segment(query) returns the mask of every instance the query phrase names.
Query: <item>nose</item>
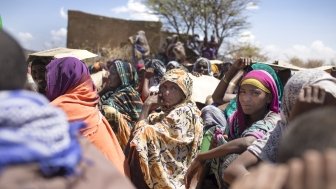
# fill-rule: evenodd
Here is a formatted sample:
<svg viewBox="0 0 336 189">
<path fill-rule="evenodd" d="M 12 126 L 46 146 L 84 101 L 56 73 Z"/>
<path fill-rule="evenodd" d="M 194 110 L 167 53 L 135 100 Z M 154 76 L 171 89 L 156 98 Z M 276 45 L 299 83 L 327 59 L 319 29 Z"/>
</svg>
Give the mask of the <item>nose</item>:
<svg viewBox="0 0 336 189">
<path fill-rule="evenodd" d="M 166 90 L 164 91 L 163 92 L 163 96 L 168 96 L 170 92 L 168 91 L 170 90 Z"/>
<path fill-rule="evenodd" d="M 247 94 L 243 94 L 245 95 L 240 95 L 239 97 L 241 102 L 245 104 L 246 103 L 250 101 L 251 101 L 251 96 Z"/>
</svg>

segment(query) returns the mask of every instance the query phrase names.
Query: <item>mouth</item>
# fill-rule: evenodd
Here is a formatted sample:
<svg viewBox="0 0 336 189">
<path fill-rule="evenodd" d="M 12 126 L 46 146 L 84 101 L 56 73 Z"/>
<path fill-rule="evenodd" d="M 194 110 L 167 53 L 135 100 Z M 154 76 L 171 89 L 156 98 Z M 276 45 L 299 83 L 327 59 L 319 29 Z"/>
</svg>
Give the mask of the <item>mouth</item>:
<svg viewBox="0 0 336 189">
<path fill-rule="evenodd" d="M 249 105 L 241 105 L 242 108 L 247 109 L 251 108 L 253 106 Z"/>
</svg>

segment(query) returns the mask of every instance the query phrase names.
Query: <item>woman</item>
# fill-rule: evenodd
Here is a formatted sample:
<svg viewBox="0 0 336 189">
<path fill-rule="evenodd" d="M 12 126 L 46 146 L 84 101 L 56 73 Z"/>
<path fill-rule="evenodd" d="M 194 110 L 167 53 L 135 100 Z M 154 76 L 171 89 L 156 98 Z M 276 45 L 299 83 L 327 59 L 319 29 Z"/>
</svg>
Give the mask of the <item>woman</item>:
<svg viewBox="0 0 336 189">
<path fill-rule="evenodd" d="M 52 104 L 62 109 L 67 114 L 69 121 L 83 120 L 87 126 L 79 131 L 85 137 L 99 149 L 105 156 L 108 159 L 124 174 L 129 175 L 129 170 L 125 157 L 119 145 L 116 137 L 105 117 L 101 114 L 98 108 L 99 97 L 90 76 L 88 69 L 84 63 L 77 59 L 72 57 L 67 57 L 65 58 L 55 59 L 48 64 L 46 68 L 47 72 L 46 78 L 47 82 L 46 94 L 51 103 Z"/>
<path fill-rule="evenodd" d="M 193 72 L 199 73 L 203 75 L 208 75 L 212 76 L 213 74 L 212 75 L 211 65 L 210 61 L 206 58 L 200 57 L 202 58 L 198 58 L 194 64 L 193 68 Z"/>
<path fill-rule="evenodd" d="M 330 86 L 328 87 L 324 87 L 328 92 L 334 90 L 336 94 L 336 86 L 330 87 L 335 80 L 329 75 L 326 72 L 318 70 L 305 70 L 297 73 L 290 78 L 287 83 L 284 89 L 284 93 L 282 102 L 281 113 L 281 120 L 277 124 L 273 131 L 269 132 L 267 136 L 254 142 L 251 146 L 234 161 L 230 165 L 224 172 L 224 180 L 230 184 L 237 178 L 249 173 L 247 168 L 253 166 L 257 164 L 259 160 L 265 161 L 269 161 L 275 163 L 277 158 L 278 147 L 283 131 L 286 130 L 289 118 L 292 113 L 294 107 L 300 92 L 304 86 L 307 86 L 313 84 L 323 87 L 322 85 L 315 82 L 319 80 L 324 82 L 328 82 L 329 84 L 324 86 Z"/>
<path fill-rule="evenodd" d="M 275 81 L 277 86 L 279 99 L 279 103 L 281 103 L 282 98 L 283 94 L 283 85 L 279 77 L 273 68 L 268 65 L 260 63 L 254 63 L 256 64 L 252 64 L 249 69 L 256 70 L 263 70 L 269 73 Z M 224 113 L 227 117 L 231 116 L 233 112 L 237 109 L 236 100 L 237 99 L 232 99 L 226 107 L 224 111 Z"/>
<path fill-rule="evenodd" d="M 134 126 L 138 120 L 141 110 L 143 104 L 139 94 L 135 89 L 137 84 L 138 77 L 136 71 L 132 65 L 128 63 L 118 59 L 108 63 L 109 67 L 109 75 L 105 83 L 105 93 L 101 97 L 102 111 L 115 133 L 118 139 L 119 143 L 123 150 L 124 150 L 127 143 L 128 143 L 131 131 Z"/>
<path fill-rule="evenodd" d="M 164 76 L 160 84 L 159 94 L 150 96 L 144 104 L 140 119 L 134 132 L 134 137 L 130 144 L 131 150 L 129 161 L 131 162 L 132 173 L 131 178 L 137 188 L 185 188 L 183 178 L 188 166 L 197 153 L 202 136 L 202 125 L 199 111 L 194 103 L 190 99 L 192 91 L 192 80 L 184 70 L 178 69 L 174 69 L 167 72 Z M 160 105 L 163 112 L 158 113 L 148 114 L 152 106 L 157 103 Z M 137 170 L 139 171 L 137 176 Z"/>
<path fill-rule="evenodd" d="M 237 101 L 238 108 L 235 112 L 227 121 L 227 123 L 223 123 L 224 136 L 220 137 L 222 130 L 215 131 L 215 146 L 219 146 L 209 151 L 198 154 L 195 159 L 191 164 L 186 175 L 186 182 L 188 186 L 190 183 L 190 179 L 197 170 L 197 169 L 201 168 L 205 161 L 216 158 L 225 157 L 231 154 L 238 154 L 244 152 L 247 148 L 254 141 L 257 139 L 263 138 L 269 131 L 273 129 L 280 118 L 279 114 L 279 108 L 278 93 L 276 84 L 271 75 L 264 71 L 260 70 L 253 70 L 246 75 L 242 80 L 239 87 Z M 225 159 L 220 159 L 219 165 L 213 171 L 217 179 L 219 185 L 222 185 L 222 180 L 221 178 Z"/>
</svg>

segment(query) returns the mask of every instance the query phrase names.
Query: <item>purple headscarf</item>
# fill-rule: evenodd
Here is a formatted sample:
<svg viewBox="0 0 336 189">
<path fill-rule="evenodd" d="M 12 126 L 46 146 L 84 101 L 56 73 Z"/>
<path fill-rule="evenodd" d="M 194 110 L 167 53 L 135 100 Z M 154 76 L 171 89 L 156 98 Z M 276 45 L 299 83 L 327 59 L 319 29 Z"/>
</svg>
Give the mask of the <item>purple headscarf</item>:
<svg viewBox="0 0 336 189">
<path fill-rule="evenodd" d="M 58 97 L 64 94 L 69 90 L 74 88 L 86 80 L 90 77 L 89 71 L 87 67 L 83 62 L 76 58 L 72 57 L 66 57 L 64 58 L 56 59 L 51 61 L 46 67 L 47 73 L 46 77 L 47 83 L 46 95 L 49 100 L 52 101 Z"/>
<path fill-rule="evenodd" d="M 271 92 L 272 96 L 272 100 L 270 104 L 269 105 L 269 111 L 274 111 L 272 112 L 278 113 L 280 112 L 278 96 L 278 91 L 276 83 L 272 77 L 269 73 L 263 70 L 253 70 L 251 71 L 245 75 L 241 82 L 241 83 L 245 80 L 251 78 L 258 80 L 260 82 Z M 247 127 L 245 123 L 245 115 L 242 109 L 241 105 L 239 101 L 239 95 L 237 98 L 237 109 L 229 119 L 231 136 L 235 132 L 231 129 L 235 128 L 239 128 L 239 133 L 242 133 Z M 233 124 L 238 124 L 238 127 L 237 125 Z"/>
</svg>

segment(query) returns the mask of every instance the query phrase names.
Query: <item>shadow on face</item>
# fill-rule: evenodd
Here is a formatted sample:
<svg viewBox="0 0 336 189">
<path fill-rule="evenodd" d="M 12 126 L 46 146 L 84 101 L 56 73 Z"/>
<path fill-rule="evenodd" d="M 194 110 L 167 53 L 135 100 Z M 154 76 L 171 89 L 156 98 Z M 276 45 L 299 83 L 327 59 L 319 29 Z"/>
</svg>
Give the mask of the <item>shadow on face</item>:
<svg viewBox="0 0 336 189">
<path fill-rule="evenodd" d="M 257 115 L 266 111 L 269 103 L 271 102 L 271 97 L 267 93 L 260 89 L 252 85 L 247 84 L 241 86 L 239 92 L 239 101 L 243 110 L 244 114 L 249 115 Z"/>
<path fill-rule="evenodd" d="M 159 91 L 159 95 L 160 103 L 164 106 L 168 108 L 172 107 L 182 102 L 185 98 L 185 96 L 182 90 L 180 89 L 178 85 L 172 82 L 168 81 L 165 82 L 161 84 L 160 83 Z"/>
<path fill-rule="evenodd" d="M 31 74 L 34 81 L 37 85 L 39 94 L 40 93 L 45 94 L 46 87 L 47 83 L 46 78 L 46 67 L 52 59 L 53 58 L 37 58 L 33 60 L 31 66 Z"/>
</svg>

